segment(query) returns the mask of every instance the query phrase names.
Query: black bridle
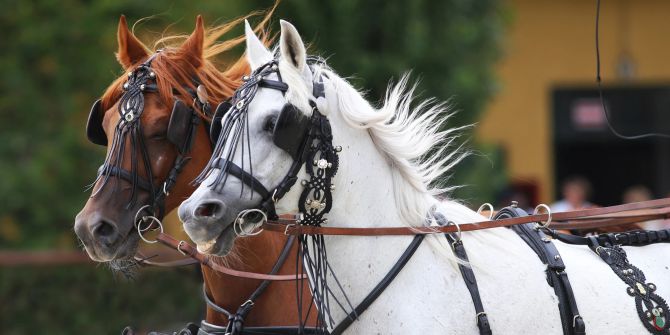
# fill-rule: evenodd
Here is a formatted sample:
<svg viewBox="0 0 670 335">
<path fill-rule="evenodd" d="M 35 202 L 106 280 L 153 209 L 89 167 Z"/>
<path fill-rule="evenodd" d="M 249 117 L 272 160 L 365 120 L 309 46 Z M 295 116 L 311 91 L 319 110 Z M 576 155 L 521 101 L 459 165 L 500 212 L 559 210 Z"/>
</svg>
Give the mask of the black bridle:
<svg viewBox="0 0 670 335">
<path fill-rule="evenodd" d="M 339 163 L 338 152 L 342 149 L 332 145 L 333 137 L 329 120 L 318 110 L 315 100 L 325 96 L 322 80 L 313 81 L 312 99 L 308 101 L 312 115 L 307 115 L 292 104 L 285 105 L 277 117 L 272 134 L 273 143 L 290 155 L 293 161 L 285 176 L 275 187 L 270 190 L 254 176 L 251 164 L 248 106 L 261 87 L 280 91 L 284 95 L 289 87 L 281 79 L 277 60 L 273 60 L 259 67 L 246 77 L 232 98 L 231 106 L 223 118 L 221 131 L 212 156 L 206 167 L 196 180 L 199 184 L 204 182 L 214 170 L 220 170 L 209 186 L 215 192 L 221 193 L 230 174 L 242 182 L 241 198 L 246 185 L 261 196 L 261 200 L 256 208 L 272 221 L 278 218 L 274 204 L 285 195 L 296 183 L 298 174 L 304 165 L 310 180 L 301 181 L 303 188 L 298 205 L 300 224 L 318 226 L 328 222 L 324 216 L 332 209 L 332 180 L 338 169 Z M 324 325 L 334 323 L 330 314 L 330 298 L 332 291 L 328 284 L 329 275 L 334 276 L 327 261 L 325 242 L 323 236 L 299 236 L 298 240 L 302 251 L 298 255 L 304 262 L 303 271 L 308 271 L 312 279 L 310 283 L 313 300 L 317 305 L 319 329 L 325 329 Z M 298 310 L 302 311 L 301 305 L 303 293 L 299 288 L 298 293 Z M 239 164 L 232 161 L 238 150 L 241 150 Z M 268 79 L 271 74 L 276 74 L 278 80 Z M 346 303 L 350 309 L 355 310 L 347 298 Z M 336 278 L 335 280 L 340 290 L 345 293 Z M 238 323 L 236 329 L 240 329 L 244 326 Z M 302 332 L 304 325 L 301 325 L 298 333 Z M 336 301 L 342 308 L 346 308 L 340 302 Z M 297 287 L 302 287 L 301 281 Z"/>
<path fill-rule="evenodd" d="M 210 112 L 210 105 L 207 101 L 205 93 L 196 92 L 189 88 L 185 89 L 194 98 L 192 107 L 176 98 L 166 136 L 178 148 L 178 154 L 171 169 L 162 184 L 156 186 L 153 182 L 153 173 L 147 148 L 142 133 L 141 117 L 144 111 L 145 93 L 154 93 L 158 91 L 156 75 L 151 66 L 152 62 L 161 51 L 159 51 L 127 75 L 128 79 L 123 85 L 123 93 L 118 103 L 119 121 L 115 128 L 112 142 L 104 163 L 99 169 L 97 177 L 93 185 L 102 179 L 102 183 L 92 196 L 94 196 L 104 188 L 111 177 L 123 179 L 132 184 L 132 191 L 127 208 L 133 207 L 137 200 L 138 188 L 149 193 L 151 197 L 150 203 L 141 208 L 149 208 L 156 217 L 161 218 L 165 213 L 165 199 L 176 183 L 177 177 L 190 159 L 189 154 L 192 148 L 197 127 L 200 123 L 200 117 L 194 107 L 198 108 L 207 116 Z M 104 114 L 101 107 L 101 101 L 97 100 L 92 107 L 87 126 L 87 137 L 93 144 L 107 145 L 107 138 L 102 127 L 102 118 Z M 128 138 L 131 142 L 131 170 L 122 169 L 124 151 Z M 147 177 L 143 177 L 138 174 L 138 152 L 140 153 Z M 199 91 L 206 92 L 203 87 L 194 79 L 195 85 Z"/>
<path fill-rule="evenodd" d="M 320 159 L 314 159 L 314 165 L 307 164 L 308 174 L 321 178 L 319 182 L 304 182 L 303 186 L 315 192 L 314 196 L 319 199 L 320 208 L 305 207 L 304 203 L 310 192 L 303 192 L 300 210 L 308 221 L 317 224 L 323 223 L 323 217 L 330 209 L 332 201 L 330 180 L 336 172 L 338 164 L 337 151 L 342 149 L 332 147 L 332 135 L 329 120 L 320 113 L 313 100 L 309 101 L 313 114 L 309 117 L 292 104 L 287 104 L 280 113 L 273 128 L 273 142 L 292 157 L 293 162 L 287 173 L 277 186 L 270 190 L 254 176 L 250 158 L 251 149 L 248 128 L 248 107 L 260 87 L 277 90 L 285 94 L 289 86 L 282 81 L 278 68 L 277 61 L 274 60 L 263 65 L 244 78 L 244 82 L 233 95 L 230 107 L 223 119 L 223 124 L 214 149 L 212 157 L 203 171 L 196 179 L 196 183 L 202 183 L 217 168 L 220 172 L 209 186 L 216 192 L 222 192 L 229 175 L 234 176 L 260 195 L 261 201 L 257 208 L 265 213 L 270 220 L 278 218 L 274 204 L 285 195 L 297 181 L 297 175 L 304 164 L 317 153 L 321 153 Z M 324 96 L 322 82 L 314 82 L 313 94 L 315 99 Z M 239 165 L 232 161 L 239 147 L 241 151 L 241 159 Z M 275 73 L 279 80 L 273 80 L 265 77 Z M 244 168 L 247 164 L 249 172 Z"/>
</svg>

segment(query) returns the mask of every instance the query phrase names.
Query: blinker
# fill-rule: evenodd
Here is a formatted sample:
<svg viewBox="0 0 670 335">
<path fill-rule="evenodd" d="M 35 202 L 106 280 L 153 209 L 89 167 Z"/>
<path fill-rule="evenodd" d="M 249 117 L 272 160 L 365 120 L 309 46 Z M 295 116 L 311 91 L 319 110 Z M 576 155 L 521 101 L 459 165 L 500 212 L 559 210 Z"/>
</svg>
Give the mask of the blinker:
<svg viewBox="0 0 670 335">
<path fill-rule="evenodd" d="M 106 146 L 108 143 L 106 135 L 102 126 L 103 116 L 101 101 L 99 98 L 92 106 L 88 117 L 86 129 L 86 134 L 89 141 L 96 145 Z"/>
<path fill-rule="evenodd" d="M 304 150 L 303 145 L 305 137 L 310 127 L 310 118 L 308 117 L 292 104 L 287 104 L 283 108 L 278 117 L 273 130 L 273 142 L 280 148 L 289 153 L 294 160 L 300 160 Z"/>
</svg>

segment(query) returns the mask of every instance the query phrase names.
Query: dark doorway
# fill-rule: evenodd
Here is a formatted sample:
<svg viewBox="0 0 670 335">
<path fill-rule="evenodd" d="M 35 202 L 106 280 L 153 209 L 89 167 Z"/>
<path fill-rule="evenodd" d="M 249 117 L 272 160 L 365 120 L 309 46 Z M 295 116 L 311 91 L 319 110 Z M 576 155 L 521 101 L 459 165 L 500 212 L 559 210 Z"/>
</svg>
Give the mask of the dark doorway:
<svg viewBox="0 0 670 335">
<path fill-rule="evenodd" d="M 553 93 L 553 139 L 555 158 L 554 164 L 555 174 L 554 180 L 557 199 L 561 197 L 561 182 L 568 177 L 578 175 L 582 176 L 589 180 L 593 189 L 591 201 L 598 205 L 604 206 L 622 203 L 622 193 L 631 186 L 640 185 L 646 186 L 657 197 L 666 196 L 670 190 L 670 140 L 655 138 L 631 141 L 619 139 L 612 134 L 607 125 L 600 103 L 598 91 L 593 88 L 573 88 L 557 88 Z M 604 89 L 605 102 L 610 112 L 610 120 L 615 129 L 624 134 L 637 134 L 650 131 L 670 133 L 670 85 L 658 85 L 654 86 L 618 87 Z"/>
</svg>

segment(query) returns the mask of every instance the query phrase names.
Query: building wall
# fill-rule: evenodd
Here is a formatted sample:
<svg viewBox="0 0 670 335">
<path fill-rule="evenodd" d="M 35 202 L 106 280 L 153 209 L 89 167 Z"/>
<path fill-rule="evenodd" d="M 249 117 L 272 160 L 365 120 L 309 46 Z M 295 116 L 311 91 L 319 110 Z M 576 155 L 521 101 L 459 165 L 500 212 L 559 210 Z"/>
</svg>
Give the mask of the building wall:
<svg viewBox="0 0 670 335">
<path fill-rule="evenodd" d="M 497 67 L 500 89 L 482 118 L 476 130 L 476 136 L 480 141 L 500 143 L 505 150 L 511 179 L 535 182 L 540 184 L 540 201 L 547 202 L 553 200 L 553 168 L 551 90 L 555 86 L 595 84 L 595 1 L 577 0 L 550 1 L 546 0 L 509 0 L 508 5 L 512 13 L 512 20 L 505 38 L 503 58 Z M 635 66 L 632 83 L 670 81 L 670 1 L 654 0 L 603 0 L 601 6 L 600 39 L 603 83 L 620 83 L 625 79 L 617 78 L 617 60 L 626 49 Z"/>
</svg>

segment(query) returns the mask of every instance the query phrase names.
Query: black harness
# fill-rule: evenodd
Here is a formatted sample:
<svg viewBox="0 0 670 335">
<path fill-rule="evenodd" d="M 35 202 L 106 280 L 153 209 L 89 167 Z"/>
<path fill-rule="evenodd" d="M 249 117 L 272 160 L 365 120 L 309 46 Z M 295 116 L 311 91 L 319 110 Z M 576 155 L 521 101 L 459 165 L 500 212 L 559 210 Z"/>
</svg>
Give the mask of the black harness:
<svg viewBox="0 0 670 335">
<path fill-rule="evenodd" d="M 642 246 L 654 243 L 670 243 L 670 229 L 655 231 L 633 231 L 621 233 L 612 233 L 583 237 L 565 234 L 550 230 L 549 234 L 560 241 L 571 244 L 586 245 L 600 257 L 627 286 L 627 293 L 634 298 L 636 309 L 639 317 L 646 329 L 652 334 L 665 335 L 670 334 L 670 320 L 669 315 L 670 307 L 664 299 L 655 293 L 657 288 L 655 284 L 647 281 L 643 271 L 629 262 L 627 255 L 622 246 Z"/>
<path fill-rule="evenodd" d="M 123 86 L 124 91 L 118 104 L 120 119 L 115 129 L 112 143 L 105 161 L 98 171 L 96 181 L 103 180 L 102 185 L 94 192 L 93 196 L 102 190 L 111 177 L 123 179 L 132 184 L 133 189 L 131 197 L 127 207 L 132 207 L 136 201 L 138 188 L 149 193 L 151 197 L 150 207 L 154 215 L 160 218 L 165 214 L 165 198 L 176 183 L 177 177 L 189 159 L 188 155 L 192 148 L 197 127 L 200 123 L 200 117 L 193 107 L 199 108 L 206 116 L 210 113 L 210 104 L 191 89 L 186 89 L 193 96 L 193 105 L 190 106 L 178 99 L 175 100 L 167 132 L 167 139 L 177 147 L 178 153 L 173 166 L 164 182 L 160 185 L 153 185 L 153 174 L 147 149 L 142 132 L 141 117 L 144 111 L 144 94 L 158 91 L 155 73 L 151 67 L 151 63 L 160 51 L 128 74 L 128 80 Z M 86 129 L 87 137 L 92 143 L 104 146 L 108 145 L 107 137 L 102 126 L 104 112 L 101 107 L 101 100 L 97 100 L 93 105 L 89 115 Z M 123 155 L 128 137 L 131 142 L 131 170 L 126 170 L 121 167 L 123 160 Z M 138 175 L 138 152 L 142 155 L 142 159 L 147 175 L 146 179 Z"/>
<path fill-rule="evenodd" d="M 566 335 L 581 335 L 585 334 L 585 325 L 583 320 L 579 313 L 576 300 L 569 281 L 561 256 L 549 237 L 533 223 L 517 225 L 511 227 L 538 256 L 547 267 L 546 271 L 548 284 L 552 287 L 559 301 L 558 307 L 562 322 L 563 332 Z M 503 208 L 496 214 L 495 219 L 503 219 L 529 215 L 526 212 L 514 205 Z"/>
<path fill-rule="evenodd" d="M 491 335 L 492 333 L 486 312 L 485 311 L 481 300 L 475 275 L 471 267 L 460 263 L 459 262 L 458 266 L 465 284 L 471 296 L 475 310 L 476 316 L 476 322 L 480 332 L 480 335 Z M 460 232 L 459 233 L 449 234 L 445 234 L 454 255 L 464 262 L 469 262 L 466 250 L 461 239 Z M 431 215 L 436 221 L 438 225 L 443 226 L 450 225 L 455 223 L 447 220 L 441 213 L 435 211 L 435 206 L 431 211 Z"/>
</svg>

